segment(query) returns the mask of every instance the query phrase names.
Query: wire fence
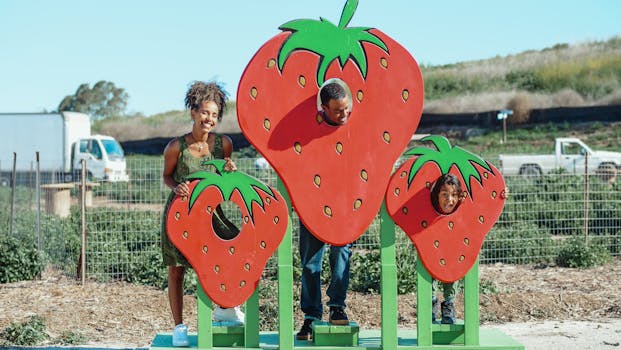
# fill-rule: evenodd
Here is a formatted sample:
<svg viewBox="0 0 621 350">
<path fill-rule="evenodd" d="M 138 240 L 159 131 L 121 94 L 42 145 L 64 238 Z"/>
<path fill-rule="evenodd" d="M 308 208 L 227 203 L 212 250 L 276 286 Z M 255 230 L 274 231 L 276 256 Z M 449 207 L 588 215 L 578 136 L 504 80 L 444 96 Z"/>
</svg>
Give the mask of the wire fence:
<svg viewBox="0 0 621 350">
<path fill-rule="evenodd" d="M 82 213 L 82 192 L 78 183 L 63 183 L 61 174 L 47 174 L 39 179 L 41 192 L 37 191 L 35 171 L 21 173 L 14 190 L 9 186 L 0 187 L 0 221 L 1 232 L 37 245 L 44 255 L 48 264 L 61 268 L 68 273 L 79 273 L 82 238 L 82 214 L 85 218 L 86 246 L 86 276 L 104 280 L 124 279 L 139 282 L 161 267 L 160 232 L 164 204 L 170 191 L 160 179 L 164 160 L 154 157 L 128 157 L 127 162 L 130 182 L 88 182 L 84 192 L 84 213 Z M 568 238 L 582 237 L 589 244 L 605 246 L 613 256 L 618 256 L 621 249 L 621 191 L 615 176 L 581 175 L 558 172 L 542 176 L 506 176 L 505 180 L 510 192 L 501 217 L 486 238 L 480 257 L 481 263 L 506 263 L 517 264 L 553 261 L 562 247 L 569 242 Z M 276 186 L 277 177 L 273 169 L 263 167 L 253 159 L 236 159 L 237 168 L 272 186 Z M 379 252 L 379 216 L 355 243 L 354 253 Z M 397 251 L 399 264 L 408 264 L 415 260 L 415 250 L 406 235 L 397 228 Z M 293 244 L 297 246 L 298 219 L 293 220 Z M 267 273 L 273 273 L 276 265 L 273 258 L 268 262 Z M 231 217 L 236 209 L 234 205 L 228 210 Z"/>
</svg>

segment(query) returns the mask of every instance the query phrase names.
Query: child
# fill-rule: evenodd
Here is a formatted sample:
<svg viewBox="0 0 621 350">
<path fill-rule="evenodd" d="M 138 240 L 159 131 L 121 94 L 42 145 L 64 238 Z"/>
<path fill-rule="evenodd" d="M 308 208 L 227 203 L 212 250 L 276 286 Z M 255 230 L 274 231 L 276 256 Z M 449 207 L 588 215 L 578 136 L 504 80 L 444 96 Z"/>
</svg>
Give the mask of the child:
<svg viewBox="0 0 621 350">
<path fill-rule="evenodd" d="M 441 176 L 435 181 L 431 191 L 431 202 L 437 212 L 443 215 L 448 215 L 454 213 L 460 205 L 463 198 L 461 185 L 458 178 L 454 175 L 449 173 Z M 454 299 L 457 291 L 458 281 L 450 283 L 443 283 L 443 294 L 444 300 L 441 304 L 441 323 L 446 324 L 455 324 L 455 314 Z M 432 283 L 432 321 L 436 323 L 438 312 L 438 301 L 436 295 L 439 281 L 434 279 Z"/>
</svg>

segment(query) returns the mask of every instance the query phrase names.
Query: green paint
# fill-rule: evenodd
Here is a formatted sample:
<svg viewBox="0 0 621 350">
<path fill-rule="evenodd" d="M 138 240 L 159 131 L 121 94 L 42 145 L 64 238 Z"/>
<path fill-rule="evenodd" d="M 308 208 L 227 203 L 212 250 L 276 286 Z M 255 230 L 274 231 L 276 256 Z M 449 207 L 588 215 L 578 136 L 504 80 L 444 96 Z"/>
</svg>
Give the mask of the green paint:
<svg viewBox="0 0 621 350">
<path fill-rule="evenodd" d="M 449 140 L 442 136 L 432 135 L 421 139 L 422 142 L 431 141 L 437 150 L 425 147 L 419 147 L 410 149 L 403 153 L 404 156 L 419 156 L 412 165 L 409 173 L 408 182 L 408 186 L 410 185 L 418 171 L 428 162 L 436 163 L 440 169 L 442 174 L 448 173 L 451 167 L 455 165 L 460 173 L 465 182 L 468 193 L 472 196 L 470 181 L 471 177 L 480 183 L 482 183 L 481 175 L 474 166 L 473 164 L 477 164 L 491 172 L 493 171 L 487 162 L 478 156 L 458 146 L 451 146 Z"/>
<path fill-rule="evenodd" d="M 398 317 L 398 305 L 397 301 L 398 293 L 396 260 L 395 241 L 395 226 L 394 222 L 388 213 L 385 206 L 385 202 L 383 202 L 380 212 L 380 242 L 381 282 L 380 286 L 381 296 L 382 340 L 382 346 L 387 349 L 395 349 L 397 345 Z"/>
<path fill-rule="evenodd" d="M 271 188 L 259 180 L 240 171 L 225 171 L 224 166 L 227 161 L 219 159 L 203 162 L 203 165 L 211 165 L 216 168 L 216 172 L 201 171 L 190 174 L 187 178 L 189 180 L 201 179 L 190 195 L 188 211 L 189 212 L 197 199 L 205 189 L 212 186 L 217 188 L 220 192 L 225 200 L 229 200 L 236 189 L 242 197 L 250 217 L 254 221 L 252 206 L 252 202 L 256 203 L 262 208 L 264 208 L 264 202 L 258 190 L 260 190 L 275 198 L 275 196 Z"/>
<path fill-rule="evenodd" d="M 278 263 L 278 277 L 279 333 L 279 349 L 293 349 L 294 345 L 294 340 L 293 336 L 294 332 L 293 307 L 293 267 L 292 234 L 292 228 L 291 215 L 288 216 L 288 223 L 285 235 L 277 251 Z M 277 185 L 278 190 L 286 199 L 289 210 L 289 215 L 292 212 L 292 208 L 288 193 L 280 178 L 278 178 Z"/>
<path fill-rule="evenodd" d="M 319 55 L 319 62 L 316 79 L 319 87 L 325 82 L 326 70 L 337 59 L 342 69 L 348 61 L 352 61 L 359 69 L 363 78 L 367 76 L 367 59 L 362 43 L 367 42 L 375 45 L 387 52 L 387 47 L 378 37 L 370 33 L 368 27 L 347 27 L 357 8 L 358 0 L 348 0 L 343 10 L 338 26 L 323 18 L 319 20 L 302 19 L 290 21 L 281 25 L 278 29 L 293 32 L 283 44 L 278 55 L 278 67 L 281 72 L 287 60 L 294 51 L 309 51 Z"/>
</svg>

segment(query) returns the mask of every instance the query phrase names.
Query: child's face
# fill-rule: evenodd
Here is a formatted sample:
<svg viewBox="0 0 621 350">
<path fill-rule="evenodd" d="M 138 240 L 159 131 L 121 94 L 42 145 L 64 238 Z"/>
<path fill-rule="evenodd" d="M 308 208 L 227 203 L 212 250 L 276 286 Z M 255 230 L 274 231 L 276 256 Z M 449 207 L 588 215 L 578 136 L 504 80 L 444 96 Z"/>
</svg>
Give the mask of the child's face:
<svg viewBox="0 0 621 350">
<path fill-rule="evenodd" d="M 456 208 L 459 203 L 460 198 L 460 194 L 455 187 L 454 185 L 444 184 L 440 189 L 438 196 L 438 201 L 439 209 L 442 214 L 451 214 Z"/>
</svg>

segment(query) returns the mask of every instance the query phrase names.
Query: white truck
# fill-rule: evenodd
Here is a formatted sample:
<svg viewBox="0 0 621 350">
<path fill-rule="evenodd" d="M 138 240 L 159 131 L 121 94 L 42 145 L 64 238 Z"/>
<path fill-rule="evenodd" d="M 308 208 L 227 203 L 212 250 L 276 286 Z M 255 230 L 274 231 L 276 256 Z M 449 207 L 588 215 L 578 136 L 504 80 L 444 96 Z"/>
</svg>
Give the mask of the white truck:
<svg viewBox="0 0 621 350">
<path fill-rule="evenodd" d="M 593 150 L 578 138 L 555 138 L 555 150 L 554 154 L 548 155 L 533 155 L 529 154 L 519 155 L 507 155 L 503 154 L 499 155 L 499 163 L 501 171 L 504 175 L 510 175 L 539 176 L 552 170 L 563 169 L 569 173 L 576 174 L 584 173 L 586 161 L 589 173 L 615 174 L 621 171 L 621 153 L 606 151 L 597 151 Z"/>
<path fill-rule="evenodd" d="M 62 112 L 58 113 L 0 113 L 0 185 L 9 185 L 13 169 L 13 153 L 16 154 L 15 166 L 17 175 L 16 179 L 24 178 L 23 174 L 28 173 L 32 174 L 36 168 L 36 152 L 39 152 L 39 166 L 42 176 L 54 176 L 50 179 L 45 177 L 45 181 L 58 182 L 68 182 L 80 180 L 75 176 L 81 173 L 81 160 L 85 159 L 87 175 L 91 178 L 109 181 L 128 181 L 129 177 L 126 170 L 126 162 L 123 150 L 118 141 L 109 136 L 97 135 L 91 135 L 91 125 L 89 116 L 83 113 L 71 112 Z"/>
</svg>

